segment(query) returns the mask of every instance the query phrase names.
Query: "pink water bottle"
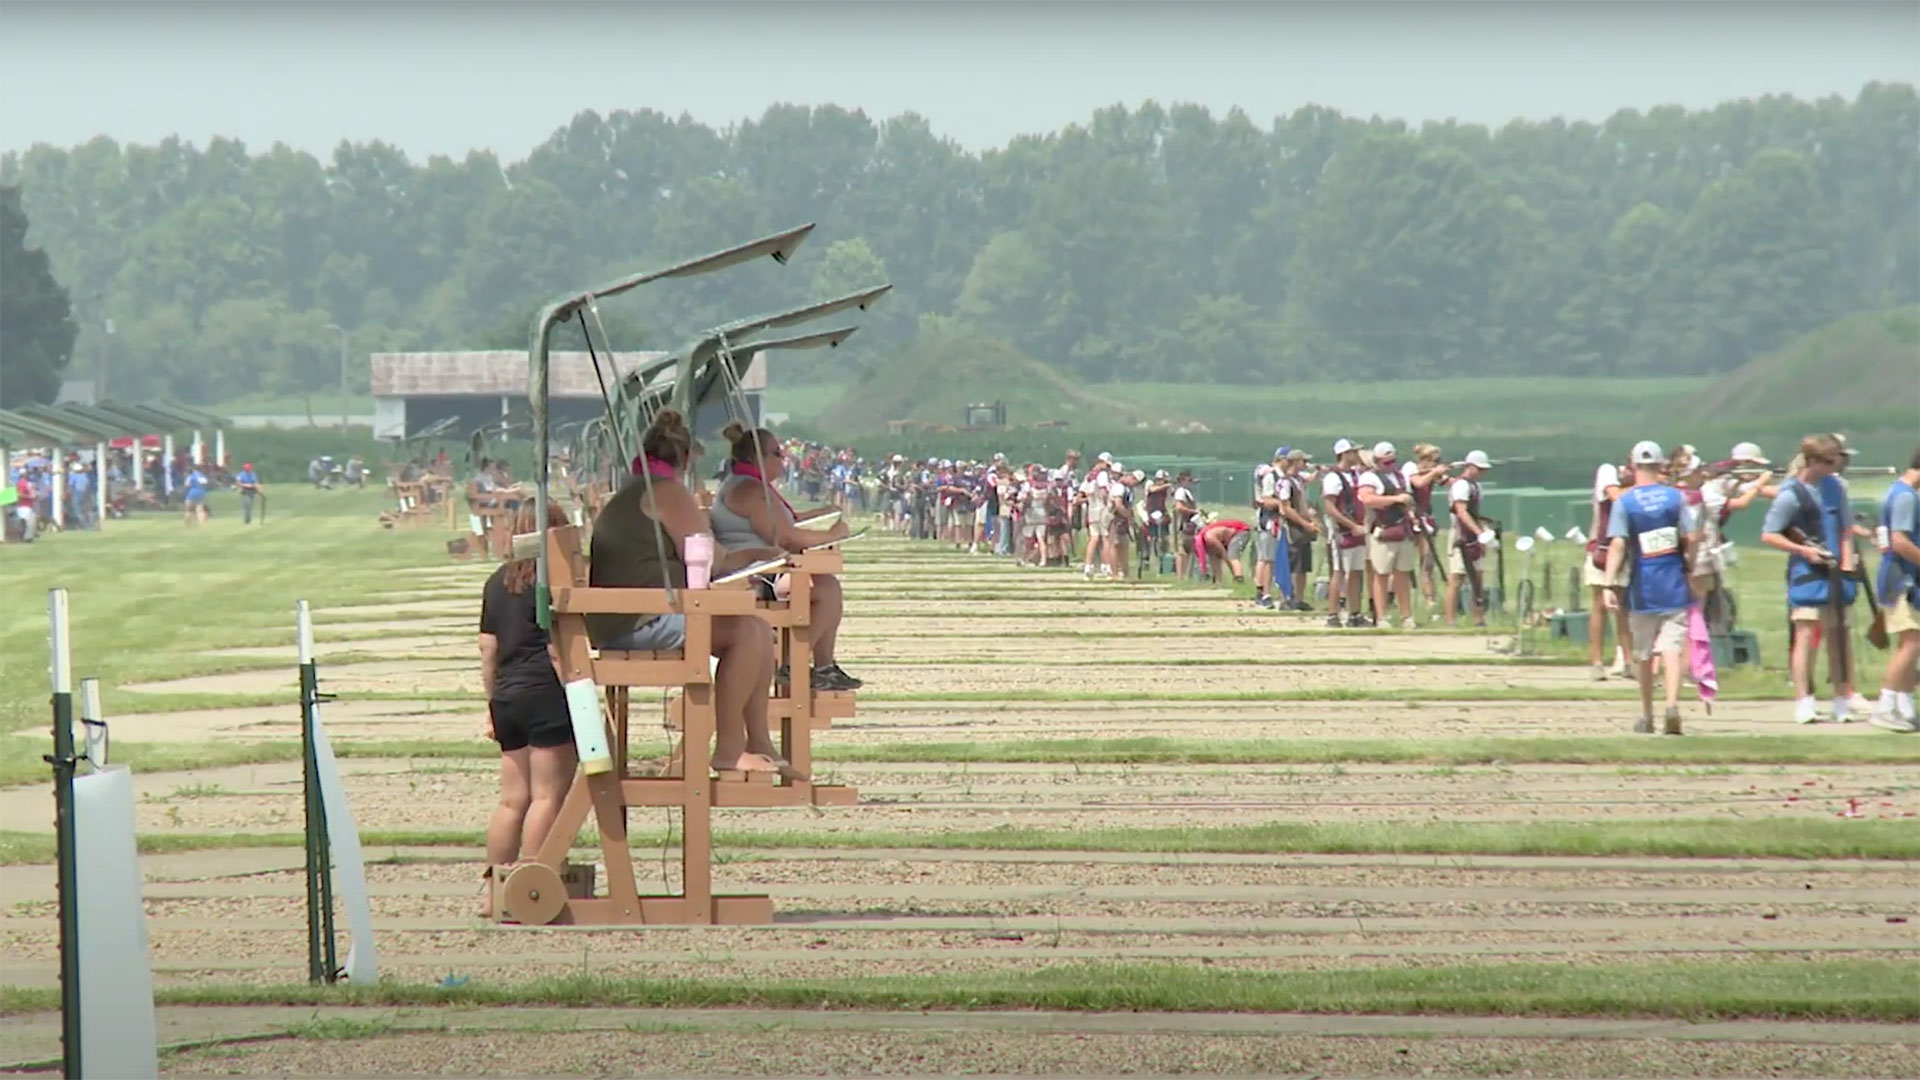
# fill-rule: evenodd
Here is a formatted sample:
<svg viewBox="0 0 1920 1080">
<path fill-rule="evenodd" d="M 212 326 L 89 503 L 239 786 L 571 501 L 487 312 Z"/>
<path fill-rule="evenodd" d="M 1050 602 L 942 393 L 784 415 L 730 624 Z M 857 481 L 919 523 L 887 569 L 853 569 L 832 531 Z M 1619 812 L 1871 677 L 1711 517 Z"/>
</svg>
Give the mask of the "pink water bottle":
<svg viewBox="0 0 1920 1080">
<path fill-rule="evenodd" d="M 714 537 L 706 532 L 688 535 L 685 541 L 685 560 L 687 572 L 687 588 L 692 589 L 706 589 L 709 585 L 714 552 Z"/>
</svg>

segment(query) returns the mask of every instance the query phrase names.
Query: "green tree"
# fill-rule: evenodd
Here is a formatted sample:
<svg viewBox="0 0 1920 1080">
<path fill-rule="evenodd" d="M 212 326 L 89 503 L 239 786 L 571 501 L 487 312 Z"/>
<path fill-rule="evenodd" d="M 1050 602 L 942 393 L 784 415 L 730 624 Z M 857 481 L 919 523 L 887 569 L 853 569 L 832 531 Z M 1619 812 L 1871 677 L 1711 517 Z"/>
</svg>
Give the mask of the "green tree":
<svg viewBox="0 0 1920 1080">
<path fill-rule="evenodd" d="M 0 296 L 0 407 L 51 402 L 59 392 L 62 374 L 70 361 L 77 328 L 71 316 L 67 291 L 55 278 L 46 251 L 26 244 L 29 221 L 23 210 L 19 186 L 0 186 Z"/>
</svg>

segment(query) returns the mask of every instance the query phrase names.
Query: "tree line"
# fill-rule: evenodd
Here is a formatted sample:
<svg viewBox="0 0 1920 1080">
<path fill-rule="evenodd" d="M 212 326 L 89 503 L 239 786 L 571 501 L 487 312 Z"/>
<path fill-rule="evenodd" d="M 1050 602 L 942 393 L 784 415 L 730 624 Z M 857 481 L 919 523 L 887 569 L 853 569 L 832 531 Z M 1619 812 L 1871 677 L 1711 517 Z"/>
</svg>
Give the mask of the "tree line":
<svg viewBox="0 0 1920 1080">
<path fill-rule="evenodd" d="M 856 109 L 781 105 L 723 130 L 648 110 L 580 114 L 517 163 L 484 152 L 416 161 L 387 143 L 341 143 L 326 161 L 279 144 L 256 152 L 233 140 L 37 147 L 0 158 L 0 183 L 19 186 L 33 245 L 45 248 L 80 327 L 74 373 L 106 362 L 115 396 L 168 395 L 205 403 L 254 393 L 295 394 L 336 386 L 339 325 L 355 351 L 522 346 L 533 307 L 554 294 L 812 219 L 821 228 L 794 262 L 663 284 L 611 306 L 615 347 L 664 347 L 722 320 L 891 279 L 895 294 L 874 311 L 855 348 L 793 357 L 783 378 L 844 377 L 908 345 L 926 320 L 995 336 L 1074 378 L 1243 382 L 1561 373 L 1602 377 L 1718 373 L 1848 312 L 1920 301 L 1920 102 L 1912 85 L 1869 84 L 1851 100 L 1768 97 L 1699 110 L 1623 111 L 1600 123 L 1408 124 L 1309 106 L 1262 126 L 1238 109 L 1219 117 L 1194 104 L 1114 106 L 1068 128 L 972 155 L 910 113 L 877 122 Z"/>
</svg>

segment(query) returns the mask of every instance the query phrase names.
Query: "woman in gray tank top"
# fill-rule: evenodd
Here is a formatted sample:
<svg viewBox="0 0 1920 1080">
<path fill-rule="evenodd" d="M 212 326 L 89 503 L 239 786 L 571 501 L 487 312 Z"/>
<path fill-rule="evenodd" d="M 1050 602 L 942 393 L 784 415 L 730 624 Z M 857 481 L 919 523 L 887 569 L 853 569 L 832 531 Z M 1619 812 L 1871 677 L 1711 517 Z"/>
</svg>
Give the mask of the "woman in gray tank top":
<svg viewBox="0 0 1920 1080">
<path fill-rule="evenodd" d="M 805 521 L 827 511 L 797 515 L 774 485 L 786 473 L 786 455 L 778 436 L 765 429 L 749 429 L 735 421 L 721 432 L 731 447 L 728 475 L 718 489 L 710 515 L 717 543 L 723 546 L 769 546 L 792 553 L 845 538 L 848 531 L 843 520 L 826 529 L 808 528 Z M 811 674 L 811 685 L 818 690 L 852 690 L 863 684 L 842 670 L 834 660 L 837 635 L 844 609 L 843 592 L 836 576 L 819 574 L 812 579 L 810 620 L 815 667 Z"/>
<path fill-rule="evenodd" d="M 638 475 L 610 499 L 594 523 L 588 576 L 591 586 L 645 588 L 686 587 L 684 548 L 687 537 L 708 530 L 707 517 L 682 479 L 690 460 L 692 436 L 678 412 L 663 408 L 642 437 L 643 466 L 652 476 Z M 752 616 L 714 616 L 711 653 L 718 661 L 713 684 L 717 734 L 710 764 L 715 769 L 778 773 L 799 780 L 808 779 L 780 758 L 769 729 L 768 702 L 774 669 L 771 630 L 763 620 Z M 616 615 L 587 615 L 589 637 L 599 649 L 661 651 L 685 647 L 685 616 L 671 614 L 651 618 Z M 715 569 L 718 573 L 763 553 L 715 544 Z M 699 751 L 688 747 L 688 759 Z"/>
</svg>

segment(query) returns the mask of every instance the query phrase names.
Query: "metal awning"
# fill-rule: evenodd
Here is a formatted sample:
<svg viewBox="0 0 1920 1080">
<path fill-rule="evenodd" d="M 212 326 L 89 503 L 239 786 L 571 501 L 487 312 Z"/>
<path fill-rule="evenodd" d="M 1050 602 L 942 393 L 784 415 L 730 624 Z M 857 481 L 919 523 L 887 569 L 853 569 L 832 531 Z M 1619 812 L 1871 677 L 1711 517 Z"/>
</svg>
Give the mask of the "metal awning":
<svg viewBox="0 0 1920 1080">
<path fill-rule="evenodd" d="M 89 444 L 113 438 L 125 433 L 116 426 L 107 424 L 97 417 L 91 417 L 71 407 L 30 404 L 17 409 L 17 414 L 71 433 L 65 441 L 73 445 Z"/>
<path fill-rule="evenodd" d="M 55 420 L 46 420 L 17 410 L 0 414 L 0 422 L 23 435 L 22 443 L 45 443 L 51 446 L 79 446 L 93 443 L 98 440 Z"/>
<path fill-rule="evenodd" d="M 233 425 L 229 419 L 207 411 L 169 401 L 143 403 L 144 410 L 158 415 L 172 418 L 172 422 L 180 429 L 231 430 Z"/>
</svg>

